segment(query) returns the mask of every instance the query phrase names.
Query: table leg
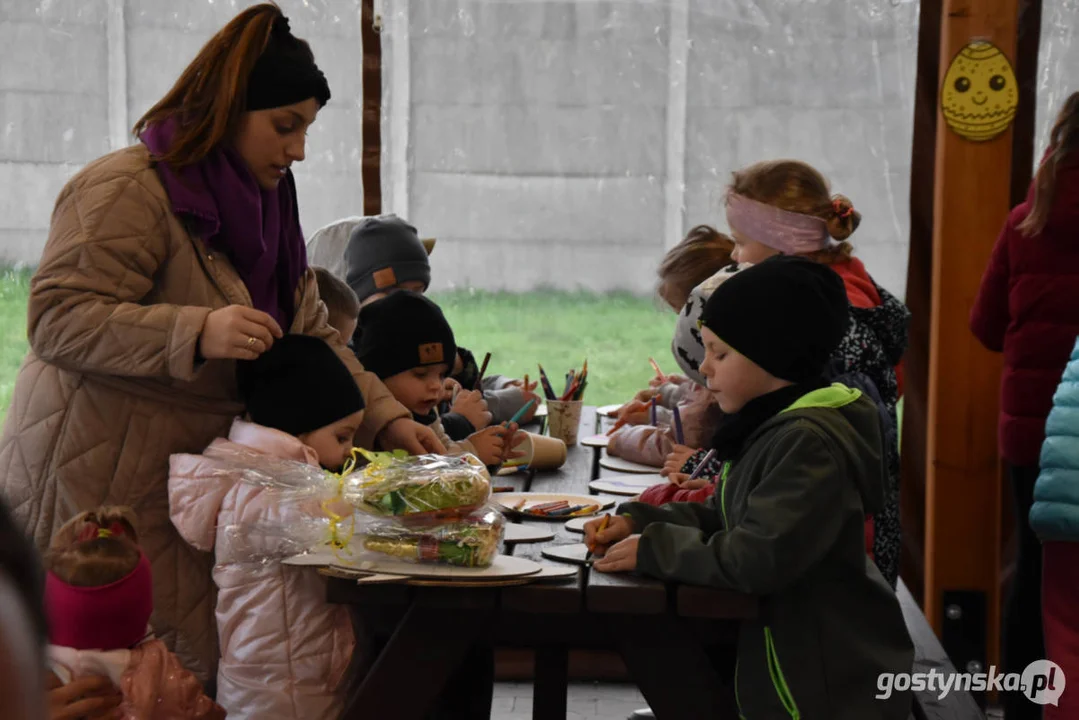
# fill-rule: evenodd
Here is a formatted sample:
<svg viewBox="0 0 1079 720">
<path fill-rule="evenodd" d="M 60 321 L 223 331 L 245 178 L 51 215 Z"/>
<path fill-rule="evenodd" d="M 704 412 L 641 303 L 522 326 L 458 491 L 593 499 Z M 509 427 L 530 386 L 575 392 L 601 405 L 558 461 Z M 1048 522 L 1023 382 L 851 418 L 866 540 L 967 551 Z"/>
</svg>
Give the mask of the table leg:
<svg viewBox="0 0 1079 720">
<path fill-rule="evenodd" d="M 606 619 L 619 651 L 631 675 L 658 720 L 706 717 L 719 719 L 738 718 L 737 710 L 725 686 L 731 680 L 719 676 L 703 646 L 677 618 L 667 615 L 629 617 L 612 615 Z"/>
<path fill-rule="evenodd" d="M 568 649 L 564 646 L 538 647 L 535 653 L 535 664 L 533 694 L 533 720 L 565 720 L 567 711 L 568 671 Z"/>
<path fill-rule="evenodd" d="M 398 720 L 423 720 L 428 714 L 448 679 L 463 660 L 471 647 L 469 640 L 481 634 L 489 613 L 482 610 L 452 610 L 413 605 L 406 611 L 386 645 L 370 665 L 370 669 L 348 701 L 341 720 L 357 720 L 369 718 L 394 718 Z"/>
</svg>

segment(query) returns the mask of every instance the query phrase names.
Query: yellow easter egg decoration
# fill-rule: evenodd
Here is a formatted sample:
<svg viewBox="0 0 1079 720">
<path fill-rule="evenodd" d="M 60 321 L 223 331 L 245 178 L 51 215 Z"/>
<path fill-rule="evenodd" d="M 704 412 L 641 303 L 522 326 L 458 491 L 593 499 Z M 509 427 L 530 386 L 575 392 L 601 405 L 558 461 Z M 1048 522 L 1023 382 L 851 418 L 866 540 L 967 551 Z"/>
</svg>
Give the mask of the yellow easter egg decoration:
<svg viewBox="0 0 1079 720">
<path fill-rule="evenodd" d="M 944 78 L 941 94 L 941 104 L 945 121 L 952 130 L 965 139 L 976 142 L 988 141 L 1002 134 L 1015 118 L 1018 102 L 1017 81 L 1011 63 L 1001 50 L 990 42 L 976 41 L 964 47 L 952 61 Z"/>
</svg>

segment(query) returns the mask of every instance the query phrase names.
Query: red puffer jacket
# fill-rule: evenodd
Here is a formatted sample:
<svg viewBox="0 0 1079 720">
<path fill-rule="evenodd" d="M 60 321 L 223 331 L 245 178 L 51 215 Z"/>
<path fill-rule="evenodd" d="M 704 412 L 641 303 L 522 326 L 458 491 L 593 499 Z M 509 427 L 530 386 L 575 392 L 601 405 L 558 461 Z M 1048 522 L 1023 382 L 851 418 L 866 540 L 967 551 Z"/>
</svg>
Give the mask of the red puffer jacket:
<svg viewBox="0 0 1079 720">
<path fill-rule="evenodd" d="M 1004 353 L 1005 368 L 1002 379 L 999 443 L 1001 457 L 1013 466 L 1037 466 L 1052 398 L 1079 331 L 1079 157 L 1074 158 L 1058 171 L 1055 197 L 1047 225 L 1041 234 L 1029 238 L 1016 229 L 1032 208 L 1033 185 L 1025 201 L 1012 210 L 996 244 L 971 314 L 971 330 L 984 346 L 992 351 Z"/>
</svg>

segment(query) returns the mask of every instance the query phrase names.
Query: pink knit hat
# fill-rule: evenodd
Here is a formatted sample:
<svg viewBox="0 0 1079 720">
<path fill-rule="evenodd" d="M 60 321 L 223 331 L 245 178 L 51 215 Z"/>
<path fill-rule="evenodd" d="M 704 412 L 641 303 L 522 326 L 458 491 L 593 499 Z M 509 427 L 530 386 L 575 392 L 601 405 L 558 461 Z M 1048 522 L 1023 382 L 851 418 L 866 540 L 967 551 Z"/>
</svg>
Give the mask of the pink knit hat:
<svg viewBox="0 0 1079 720">
<path fill-rule="evenodd" d="M 111 650 L 131 648 L 144 638 L 153 606 L 151 563 L 141 551 L 138 563 L 131 572 L 119 580 L 107 585 L 95 587 L 75 586 L 63 581 L 51 571 L 47 573 L 45 588 L 45 606 L 49 629 L 49 643 L 79 650 Z"/>
</svg>

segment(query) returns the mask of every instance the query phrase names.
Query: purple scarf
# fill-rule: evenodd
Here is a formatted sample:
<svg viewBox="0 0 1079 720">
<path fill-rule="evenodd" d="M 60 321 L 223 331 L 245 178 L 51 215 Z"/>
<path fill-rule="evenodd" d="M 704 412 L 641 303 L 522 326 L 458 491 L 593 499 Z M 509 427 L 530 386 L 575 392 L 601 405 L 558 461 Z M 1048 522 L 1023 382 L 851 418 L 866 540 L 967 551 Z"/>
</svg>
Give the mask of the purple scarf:
<svg viewBox="0 0 1079 720">
<path fill-rule="evenodd" d="M 174 213 L 184 217 L 190 227 L 212 247 L 226 254 L 250 293 L 254 307 L 273 316 L 286 333 L 295 315 L 294 294 L 300 279 L 307 267 L 306 248 L 299 222 L 294 180 L 289 170 L 274 191 L 262 190 L 245 162 L 234 149 L 223 144 L 200 162 L 178 170 L 159 162 L 155 168 L 171 202 Z M 153 155 L 160 156 L 168 150 L 173 133 L 173 124 L 165 123 L 147 129 L 140 138 Z"/>
</svg>

